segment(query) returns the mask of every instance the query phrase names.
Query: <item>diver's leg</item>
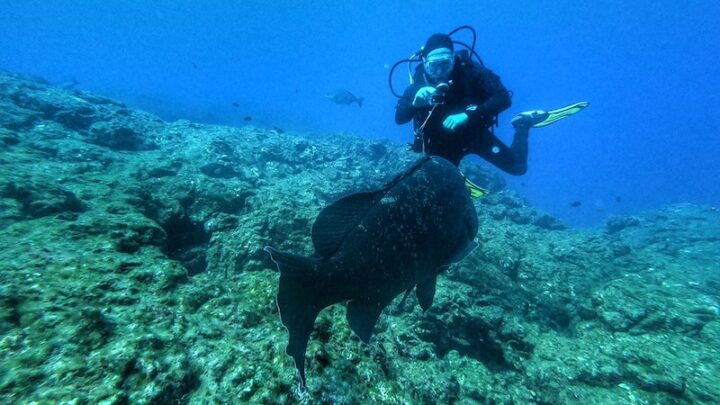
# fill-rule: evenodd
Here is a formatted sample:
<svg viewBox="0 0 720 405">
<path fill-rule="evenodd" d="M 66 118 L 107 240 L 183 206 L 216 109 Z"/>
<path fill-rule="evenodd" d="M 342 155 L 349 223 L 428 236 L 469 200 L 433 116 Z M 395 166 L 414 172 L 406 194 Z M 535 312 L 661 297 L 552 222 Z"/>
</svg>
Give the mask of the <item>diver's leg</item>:
<svg viewBox="0 0 720 405">
<path fill-rule="evenodd" d="M 478 139 L 480 140 L 474 144 L 470 152 L 478 155 L 504 171 L 512 175 L 522 175 L 526 173 L 527 169 L 528 146 L 529 126 L 517 126 L 515 134 L 510 148 L 489 131 Z"/>
</svg>

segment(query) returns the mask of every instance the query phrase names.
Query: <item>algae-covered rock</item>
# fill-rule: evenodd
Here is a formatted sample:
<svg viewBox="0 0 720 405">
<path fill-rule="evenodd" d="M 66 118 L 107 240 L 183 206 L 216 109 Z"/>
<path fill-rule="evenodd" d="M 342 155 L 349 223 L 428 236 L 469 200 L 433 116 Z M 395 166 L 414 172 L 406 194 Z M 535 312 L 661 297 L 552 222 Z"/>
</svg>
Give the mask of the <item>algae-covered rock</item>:
<svg viewBox="0 0 720 405">
<path fill-rule="evenodd" d="M 649 315 L 654 309 L 650 307 L 652 304 L 643 301 L 634 297 L 622 283 L 617 283 L 593 295 L 593 304 L 596 308 L 599 316 L 609 328 L 615 331 L 627 331 Z"/>
<path fill-rule="evenodd" d="M 72 192 L 59 187 L 51 186 L 40 187 L 36 185 L 19 185 L 11 181 L 5 184 L 0 194 L 0 196 L 17 200 L 21 205 L 21 210 L 23 214 L 29 217 L 36 218 L 65 212 L 76 213 L 85 211 L 85 204 Z"/>
<path fill-rule="evenodd" d="M 629 227 L 639 226 L 640 222 L 639 218 L 630 216 L 611 216 L 606 223 L 607 232 L 612 233 L 617 232 Z"/>
<path fill-rule="evenodd" d="M 16 145 L 20 142 L 20 138 L 17 132 L 4 128 L 0 126 L 0 143 L 1 141 L 0 147 L 8 147 Z"/>
<path fill-rule="evenodd" d="M 476 250 L 440 275 L 433 307 L 423 314 L 413 292 L 401 303 L 399 297 L 381 316 L 370 345 L 363 345 L 347 328 L 343 303 L 321 311 L 307 349 L 308 392 L 297 390 L 295 368 L 285 351 L 288 335 L 279 320 L 275 298 L 279 276 L 261 248 L 270 243 L 297 253 L 312 253 L 312 224 L 321 209 L 347 193 L 376 188 L 410 165 L 419 156 L 390 141 L 370 141 L 347 134 L 307 134 L 251 127 L 231 128 L 180 121 L 168 123 L 114 101 L 88 93 L 58 89 L 42 80 L 0 72 L 0 372 L 0 403 L 712 403 L 720 403 L 720 331 L 717 263 L 720 250 L 720 213 L 716 208 L 680 204 L 629 217 L 610 218 L 604 229 L 576 231 L 531 206 L 520 194 L 506 188 L 501 177 L 467 161 L 461 168 L 468 178 L 492 192 L 476 202 L 480 226 Z"/>
<path fill-rule="evenodd" d="M 209 163 L 201 167 L 200 170 L 202 173 L 210 177 L 227 179 L 237 177 L 241 174 L 232 166 L 234 165 L 212 162 L 214 163 Z"/>
<path fill-rule="evenodd" d="M 115 151 L 136 151 L 156 149 L 158 145 L 146 135 L 131 126 L 118 121 L 102 121 L 93 123 L 89 129 L 88 142 L 109 148 Z"/>
<path fill-rule="evenodd" d="M 40 113 L 29 109 L 23 108 L 13 103 L 9 103 L 5 102 L 0 109 L 0 126 L 8 130 L 16 130 L 28 127 L 39 118 Z"/>
<path fill-rule="evenodd" d="M 541 228 L 549 230 L 562 230 L 567 229 L 567 226 L 557 219 L 547 214 L 543 214 L 533 219 L 533 224 Z"/>
</svg>

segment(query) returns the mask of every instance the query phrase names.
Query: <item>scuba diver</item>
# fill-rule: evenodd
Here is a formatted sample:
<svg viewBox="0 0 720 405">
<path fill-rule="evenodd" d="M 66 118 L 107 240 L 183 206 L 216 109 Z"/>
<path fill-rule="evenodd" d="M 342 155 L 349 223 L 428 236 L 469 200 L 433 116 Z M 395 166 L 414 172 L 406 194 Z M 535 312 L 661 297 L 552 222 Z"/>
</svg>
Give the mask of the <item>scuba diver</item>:
<svg viewBox="0 0 720 405">
<path fill-rule="evenodd" d="M 443 157 L 458 166 L 463 157 L 469 154 L 478 155 L 511 175 L 524 175 L 527 170 L 529 128 L 546 126 L 575 113 L 587 106 L 586 102 L 577 103 L 552 111 L 537 110 L 520 113 L 511 120 L 515 132 L 512 144 L 508 147 L 494 134 L 493 126 L 497 125 L 497 115 L 510 107 L 512 93 L 506 89 L 497 75 L 483 65 L 475 50 L 475 32 L 470 26 L 462 26 L 448 34 L 433 34 L 428 38 L 424 47 L 409 59 L 397 62 L 389 74 L 390 89 L 399 99 L 396 107 L 395 122 L 400 125 L 413 120 L 415 137 L 411 150 Z M 420 62 L 410 80 L 410 84 L 401 97 L 392 88 L 392 75 L 395 68 L 402 62 Z M 470 29 L 473 35 L 472 47 L 452 39 L 451 35 L 462 29 Z M 466 49 L 455 52 L 454 44 L 463 45 Z"/>
</svg>

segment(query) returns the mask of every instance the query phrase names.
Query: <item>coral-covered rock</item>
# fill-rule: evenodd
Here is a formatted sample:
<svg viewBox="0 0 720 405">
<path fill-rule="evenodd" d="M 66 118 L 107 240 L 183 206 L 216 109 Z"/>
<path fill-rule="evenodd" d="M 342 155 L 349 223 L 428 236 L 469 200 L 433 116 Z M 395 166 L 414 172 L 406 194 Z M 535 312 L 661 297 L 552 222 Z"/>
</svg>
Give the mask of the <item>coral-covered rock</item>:
<svg viewBox="0 0 720 405">
<path fill-rule="evenodd" d="M 30 217 L 35 218 L 66 212 L 83 212 L 86 208 L 84 203 L 72 192 L 59 187 L 51 186 L 23 185 L 18 185 L 13 182 L 5 183 L 5 185 L 0 193 L 1 196 L 17 200 L 22 205 L 22 213 Z"/>
<path fill-rule="evenodd" d="M 150 139 L 147 134 L 141 132 L 136 128 L 118 121 L 102 121 L 93 123 L 90 127 L 87 141 L 94 144 L 107 147 L 112 150 L 117 151 L 138 151 L 155 149 L 159 146 Z"/>
<path fill-rule="evenodd" d="M 308 388 L 303 397 L 296 390 L 295 368 L 285 351 L 288 335 L 279 320 L 275 300 L 279 275 L 261 249 L 270 243 L 299 254 L 312 254 L 312 223 L 321 209 L 347 193 L 375 189 L 419 158 L 391 141 L 372 141 L 347 134 L 306 134 L 250 127 L 232 128 L 181 121 L 166 123 L 114 101 L 83 92 L 60 90 L 41 80 L 0 72 L 0 403 L 295 403 L 305 401 L 324 403 L 720 403 L 720 340 L 717 257 L 720 247 L 720 211 L 683 203 L 633 217 L 612 217 L 604 230 L 571 230 L 506 188 L 500 176 L 468 161 L 461 168 L 470 180 L 492 192 L 476 202 L 480 225 L 477 250 L 440 273 L 433 306 L 423 314 L 413 293 L 392 303 L 381 315 L 370 346 L 354 338 L 346 322 L 343 304 L 322 310 L 307 349 Z"/>
<path fill-rule="evenodd" d="M 541 228 L 549 230 L 562 230 L 567 229 L 567 226 L 559 220 L 547 214 L 541 214 L 533 219 L 533 224 Z"/>
<path fill-rule="evenodd" d="M 631 216 L 611 216 L 606 223 L 607 232 L 612 233 L 617 232 L 629 227 L 635 227 L 640 225 L 640 221 L 639 218 Z"/>
</svg>

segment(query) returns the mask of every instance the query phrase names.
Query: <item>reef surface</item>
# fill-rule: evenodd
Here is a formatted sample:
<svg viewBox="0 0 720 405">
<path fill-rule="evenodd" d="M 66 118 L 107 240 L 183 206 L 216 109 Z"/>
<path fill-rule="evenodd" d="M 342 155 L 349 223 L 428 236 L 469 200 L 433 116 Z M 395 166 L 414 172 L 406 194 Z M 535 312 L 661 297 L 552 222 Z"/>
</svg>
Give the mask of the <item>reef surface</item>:
<svg viewBox="0 0 720 405">
<path fill-rule="evenodd" d="M 179 121 L 172 123 L 88 92 L 60 90 L 41 80 L 2 71 L 0 83 L 0 403 L 124 404 L 207 403 L 506 403 L 549 404 L 572 403 L 720 403 L 720 273 L 720 211 L 714 207 L 681 204 L 634 216 L 609 218 L 606 227 L 590 231 L 569 230 L 561 222 L 530 206 L 492 173 L 468 164 L 463 172 L 493 192 L 476 203 L 480 221 L 479 248 L 440 278 L 434 307 L 422 314 L 412 295 L 402 306 L 398 300 L 382 315 L 370 346 L 362 344 L 348 329 L 341 304 L 322 311 L 308 347 L 308 391 L 300 394 L 292 361 L 284 352 L 287 335 L 280 323 L 274 300 L 279 275 L 261 250 L 267 243 L 296 253 L 311 254 L 310 227 L 321 208 L 343 193 L 374 188 L 418 158 L 402 145 L 341 134 L 303 134 L 250 127 L 234 128 Z"/>
</svg>

